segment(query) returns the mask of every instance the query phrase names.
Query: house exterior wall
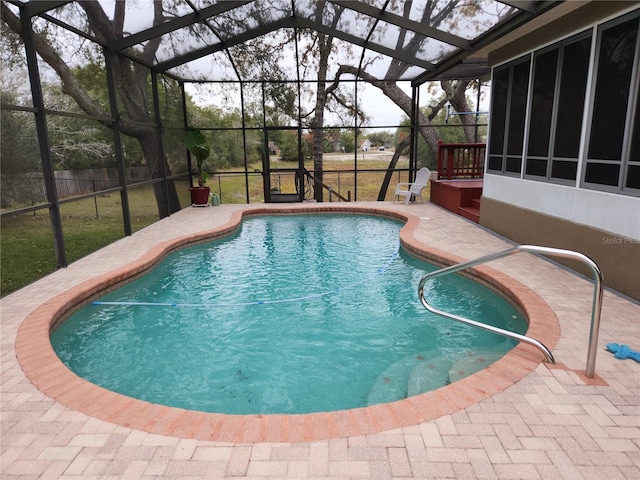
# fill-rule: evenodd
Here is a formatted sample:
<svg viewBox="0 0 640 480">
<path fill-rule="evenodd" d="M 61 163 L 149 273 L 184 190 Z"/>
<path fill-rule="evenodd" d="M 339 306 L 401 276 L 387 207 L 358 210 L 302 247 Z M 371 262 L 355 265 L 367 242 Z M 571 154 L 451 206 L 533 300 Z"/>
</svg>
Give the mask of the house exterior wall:
<svg viewBox="0 0 640 480">
<path fill-rule="evenodd" d="M 569 221 L 535 210 L 500 201 L 484 196 L 481 202 L 481 224 L 520 244 L 540 245 L 577 251 L 591 258 L 601 269 L 606 285 L 630 297 L 640 300 L 640 241 L 635 239 L 575 222 Z M 592 278 L 592 276 L 587 268 L 579 262 L 557 258 L 552 259 Z"/>
<path fill-rule="evenodd" d="M 495 175 L 486 175 L 484 181 L 483 196 L 524 209 L 539 211 L 551 216 L 578 224 L 595 228 L 640 242 L 640 198 L 566 186 Z M 485 214 L 484 205 L 481 213 Z"/>
<path fill-rule="evenodd" d="M 515 66 L 525 56 L 530 55 L 530 69 L 526 99 L 526 118 L 523 122 L 524 140 L 521 149 L 521 166 L 518 166 L 518 155 L 507 151 L 511 138 L 505 138 L 501 172 L 499 156 L 491 158 L 491 150 L 487 148 L 487 161 L 480 220 L 481 224 L 519 243 L 544 245 L 570 249 L 586 254 L 599 264 L 603 271 L 606 284 L 632 297 L 640 299 L 640 202 L 637 188 L 625 188 L 634 182 L 623 179 L 617 188 L 595 185 L 585 181 L 585 170 L 589 155 L 591 116 L 594 107 L 597 42 L 598 26 L 637 10 L 640 2 L 584 2 L 584 6 L 522 38 L 489 54 L 494 67 L 500 68 L 510 61 Z M 563 40 L 587 32 L 592 32 L 592 40 L 585 99 L 581 116 L 579 153 L 575 159 L 575 179 L 552 178 L 550 165 L 555 159 L 549 153 L 547 176 L 534 177 L 528 169 L 528 137 L 533 120 L 530 114 L 534 104 L 533 67 L 536 53 Z M 630 110 L 627 114 L 626 125 L 633 123 L 634 98 L 639 95 L 638 63 L 637 59 L 631 78 Z M 637 160 L 630 154 L 627 139 L 623 169 L 637 168 Z M 492 112 L 489 144 L 494 133 L 494 117 Z M 554 117 L 560 116 L 556 105 Z M 510 128 L 508 115 L 506 129 Z M 627 126 L 627 132 L 634 131 Z"/>
</svg>

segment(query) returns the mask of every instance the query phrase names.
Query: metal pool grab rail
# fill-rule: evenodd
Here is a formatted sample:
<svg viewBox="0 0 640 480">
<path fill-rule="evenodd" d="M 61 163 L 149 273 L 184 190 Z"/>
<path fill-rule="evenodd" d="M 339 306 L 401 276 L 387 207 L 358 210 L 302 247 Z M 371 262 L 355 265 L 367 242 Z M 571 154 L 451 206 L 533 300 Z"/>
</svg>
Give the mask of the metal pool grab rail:
<svg viewBox="0 0 640 480">
<path fill-rule="evenodd" d="M 584 254 L 568 250 L 547 247 L 528 245 L 520 245 L 511 248 L 429 273 L 422 278 L 419 284 L 418 292 L 422 305 L 431 312 L 442 316 L 535 346 L 543 352 L 549 362 L 555 363 L 554 357 L 547 347 L 537 340 L 530 337 L 479 322 L 463 317 L 436 309 L 429 304 L 424 295 L 424 287 L 427 281 L 434 278 L 495 260 L 521 252 L 526 252 L 543 255 L 576 259 L 587 265 L 593 274 L 594 280 L 594 293 L 592 307 L 591 324 L 585 375 L 592 379 L 595 374 L 595 364 L 603 294 L 603 276 L 597 264 Z"/>
</svg>

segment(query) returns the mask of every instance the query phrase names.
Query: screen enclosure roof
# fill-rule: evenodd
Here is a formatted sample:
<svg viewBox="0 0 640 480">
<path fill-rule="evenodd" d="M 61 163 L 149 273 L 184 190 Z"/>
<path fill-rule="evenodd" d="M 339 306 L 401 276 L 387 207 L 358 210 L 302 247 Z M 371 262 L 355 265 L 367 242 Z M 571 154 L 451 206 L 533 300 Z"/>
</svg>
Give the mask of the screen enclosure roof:
<svg viewBox="0 0 640 480">
<path fill-rule="evenodd" d="M 152 69 L 182 81 L 208 82 L 259 81 L 318 81 L 320 49 L 329 39 L 330 51 L 326 68 L 326 78 L 333 78 L 341 66 L 345 66 L 352 77 L 360 77 L 362 72 L 380 80 L 395 81 L 411 81 L 415 86 L 430 80 L 480 78 L 489 72 L 487 59 L 473 54 L 490 43 L 508 34 L 561 2 L 538 0 L 421 0 L 411 1 L 389 0 L 223 0 L 130 0 L 126 1 L 102 0 L 90 2 L 16 0 L 9 3 L 24 7 L 24 12 L 38 21 L 47 21 L 97 43 L 109 52 L 122 54 Z M 108 23 L 119 28 L 103 28 Z"/>
</svg>

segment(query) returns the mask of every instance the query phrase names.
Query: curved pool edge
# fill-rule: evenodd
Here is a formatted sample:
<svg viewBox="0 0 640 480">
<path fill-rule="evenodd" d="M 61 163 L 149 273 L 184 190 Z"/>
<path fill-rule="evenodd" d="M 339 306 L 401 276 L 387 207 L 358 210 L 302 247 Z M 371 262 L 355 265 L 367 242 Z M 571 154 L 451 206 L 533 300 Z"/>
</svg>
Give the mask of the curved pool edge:
<svg viewBox="0 0 640 480">
<path fill-rule="evenodd" d="M 376 433 L 419 424 L 463 409 L 504 390 L 523 378 L 544 360 L 542 353 L 527 345 L 519 344 L 494 364 L 468 377 L 434 391 L 390 403 L 339 411 L 304 414 L 267 414 L 233 415 L 193 411 L 153 404 L 112 392 L 80 378 L 63 364 L 53 350 L 50 341 L 50 331 L 71 311 L 92 298 L 130 278 L 145 272 L 172 251 L 187 245 L 223 236 L 235 231 L 245 217 L 264 214 L 351 213 L 380 215 L 405 221 L 399 237 L 403 246 L 410 253 L 440 264 L 450 264 L 465 260 L 417 241 L 413 234 L 421 219 L 411 214 L 381 208 L 342 206 L 306 206 L 273 209 L 263 206 L 234 211 L 226 225 L 158 243 L 130 264 L 82 283 L 47 301 L 35 309 L 18 328 L 15 346 L 17 358 L 27 378 L 45 395 L 70 408 L 111 423 L 153 433 L 194 439 L 240 443 L 265 442 L 303 442 Z M 560 335 L 559 323 L 554 312 L 541 298 L 522 283 L 490 267 L 483 266 L 474 269 L 473 274 L 506 296 L 520 308 L 529 322 L 528 334 L 553 349 Z"/>
</svg>

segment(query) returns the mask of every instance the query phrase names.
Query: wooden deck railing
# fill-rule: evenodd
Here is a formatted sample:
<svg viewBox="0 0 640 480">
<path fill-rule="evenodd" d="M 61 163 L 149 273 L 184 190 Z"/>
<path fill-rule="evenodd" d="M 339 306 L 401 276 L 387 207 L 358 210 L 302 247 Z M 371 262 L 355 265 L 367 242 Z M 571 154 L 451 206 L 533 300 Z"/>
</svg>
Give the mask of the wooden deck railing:
<svg viewBox="0 0 640 480">
<path fill-rule="evenodd" d="M 483 178 L 486 144 L 482 143 L 444 143 L 440 141 L 438 145 L 438 156 L 437 161 L 438 179 L 464 179 Z"/>
</svg>

